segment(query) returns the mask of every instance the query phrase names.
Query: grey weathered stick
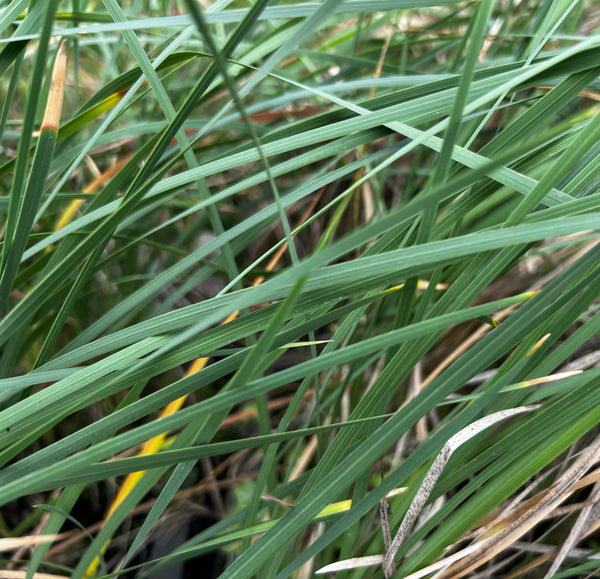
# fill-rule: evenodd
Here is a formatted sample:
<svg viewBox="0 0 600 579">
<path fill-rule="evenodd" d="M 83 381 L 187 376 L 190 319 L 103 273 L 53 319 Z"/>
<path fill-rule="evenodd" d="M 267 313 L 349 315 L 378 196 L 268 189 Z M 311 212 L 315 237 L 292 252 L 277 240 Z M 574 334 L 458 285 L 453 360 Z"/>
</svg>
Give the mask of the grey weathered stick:
<svg viewBox="0 0 600 579">
<path fill-rule="evenodd" d="M 383 535 L 384 547 L 385 552 L 387 552 L 391 545 L 391 531 L 389 521 L 389 505 L 384 497 L 379 504 L 379 511 Z"/>
</svg>

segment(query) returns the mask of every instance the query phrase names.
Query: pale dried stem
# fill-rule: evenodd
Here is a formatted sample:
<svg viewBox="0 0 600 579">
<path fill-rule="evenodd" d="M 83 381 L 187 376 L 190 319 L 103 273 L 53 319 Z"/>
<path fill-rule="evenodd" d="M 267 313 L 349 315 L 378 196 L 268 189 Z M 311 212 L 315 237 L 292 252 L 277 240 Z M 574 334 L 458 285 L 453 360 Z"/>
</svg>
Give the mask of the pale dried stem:
<svg viewBox="0 0 600 579">
<path fill-rule="evenodd" d="M 296 461 L 288 479 L 288 481 L 296 480 L 307 468 L 313 458 L 318 446 L 318 439 L 317 435 L 313 435 L 309 440 L 304 450 L 298 460 Z M 329 415 L 323 422 L 324 425 L 331 423 L 331 418 Z"/>
<path fill-rule="evenodd" d="M 577 519 L 570 530 L 569 535 L 559 550 L 551 566 L 545 576 L 547 578 L 553 576 L 558 570 L 565 559 L 576 544 L 582 537 L 585 532 L 586 528 L 589 528 L 589 518 L 592 511 L 600 499 L 600 483 L 596 483 L 593 488 L 589 501 L 581 510 Z"/>
<path fill-rule="evenodd" d="M 296 579 L 309 579 L 312 577 L 315 558 L 313 557 L 302 565 L 295 575 Z M 307 547 L 314 543 L 323 533 L 325 529 L 325 524 L 321 522 L 314 527 L 312 531 L 307 545 L 305 546 Z"/>
</svg>

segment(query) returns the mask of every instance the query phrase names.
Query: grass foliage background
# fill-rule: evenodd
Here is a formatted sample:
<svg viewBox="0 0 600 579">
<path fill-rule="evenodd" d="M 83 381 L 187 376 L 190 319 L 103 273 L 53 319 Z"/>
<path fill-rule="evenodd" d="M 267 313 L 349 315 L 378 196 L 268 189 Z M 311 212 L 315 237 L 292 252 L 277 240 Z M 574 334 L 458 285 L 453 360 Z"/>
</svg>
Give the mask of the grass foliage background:
<svg viewBox="0 0 600 579">
<path fill-rule="evenodd" d="M 389 498 L 392 535 L 398 527 L 432 462 L 452 435 L 493 412 L 535 404 L 533 409 L 472 437 L 454 452 L 396 559 L 396 577 L 407 576 L 470 544 L 487 529 L 512 532 L 494 558 L 477 550 L 470 567 L 449 569 L 444 576 L 584 576 L 597 570 L 597 452 L 593 443 L 600 414 L 597 359 L 600 281 L 600 118 L 598 114 L 600 58 L 599 13 L 593 2 L 561 0 L 484 0 L 460 3 L 401 0 L 244 1 L 81 0 L 13 0 L 0 11 L 0 185 L 3 216 L 0 291 L 0 519 L 1 541 L 23 536 L 23 544 L 4 549 L 3 569 L 81 578 L 103 551 L 96 575 L 149 576 L 158 569 L 195 560 L 221 577 L 306 577 L 333 561 L 385 553 L 378 502 L 397 487 L 408 489 Z M 68 64 L 60 131 L 39 133 L 60 40 L 66 39 Z M 103 519 L 126 474 L 147 471 L 108 519 Z M 540 521 L 534 514 L 563 475 L 570 481 Z M 341 572 L 339 577 L 383 577 L 380 564 Z M 159 452 L 135 456 L 145 440 L 169 432 Z M 589 461 L 575 474 L 567 468 L 589 451 Z M 183 530 L 182 541 L 161 547 L 161 540 Z M 176 412 L 159 414 L 162 408 L 187 396 Z M 63 532 L 49 543 L 39 537 Z"/>
</svg>

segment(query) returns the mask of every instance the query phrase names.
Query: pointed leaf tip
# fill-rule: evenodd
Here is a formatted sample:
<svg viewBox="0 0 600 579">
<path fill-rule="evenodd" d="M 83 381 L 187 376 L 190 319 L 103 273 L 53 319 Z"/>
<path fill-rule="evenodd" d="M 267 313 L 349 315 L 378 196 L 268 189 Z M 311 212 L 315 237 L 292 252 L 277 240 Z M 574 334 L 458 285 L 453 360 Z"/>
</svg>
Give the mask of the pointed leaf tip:
<svg viewBox="0 0 600 579">
<path fill-rule="evenodd" d="M 63 40 L 57 54 L 53 69 L 52 78 L 48 99 L 42 123 L 41 130 L 51 129 L 57 132 L 59 125 L 62 107 L 66 74 L 67 59 L 66 46 L 66 40 Z"/>
</svg>

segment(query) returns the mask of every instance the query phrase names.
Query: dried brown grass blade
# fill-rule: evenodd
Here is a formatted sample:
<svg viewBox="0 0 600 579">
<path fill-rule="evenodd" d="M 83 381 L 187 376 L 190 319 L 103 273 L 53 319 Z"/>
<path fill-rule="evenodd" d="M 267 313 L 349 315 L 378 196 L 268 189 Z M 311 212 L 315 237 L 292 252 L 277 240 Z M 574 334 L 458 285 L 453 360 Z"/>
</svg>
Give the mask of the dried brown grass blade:
<svg viewBox="0 0 600 579">
<path fill-rule="evenodd" d="M 505 549 L 547 516 L 573 492 L 576 485 L 583 475 L 600 457 L 600 436 L 598 436 L 585 452 L 573 463 L 554 484 L 531 500 L 527 508 L 516 516 L 510 514 L 496 525 L 500 530 L 479 543 L 480 548 L 462 561 L 446 570 L 441 577 L 456 579 L 463 577 L 486 562 Z"/>
<path fill-rule="evenodd" d="M 544 578 L 552 577 L 558 570 L 564 560 L 575 545 L 582 537 L 589 526 L 590 516 L 592 512 L 600 500 L 600 483 L 596 483 L 587 504 L 583 507 L 570 531 L 568 536 L 559 550 Z"/>
</svg>

